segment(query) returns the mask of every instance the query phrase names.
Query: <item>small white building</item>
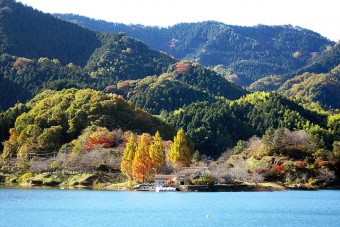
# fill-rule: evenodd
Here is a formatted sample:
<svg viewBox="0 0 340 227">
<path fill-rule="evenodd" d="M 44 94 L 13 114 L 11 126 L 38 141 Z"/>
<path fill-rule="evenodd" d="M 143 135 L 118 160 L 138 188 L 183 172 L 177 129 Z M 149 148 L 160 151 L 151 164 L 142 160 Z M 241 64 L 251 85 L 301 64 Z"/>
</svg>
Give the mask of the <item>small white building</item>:
<svg viewBox="0 0 340 227">
<path fill-rule="evenodd" d="M 159 186 L 164 186 L 169 180 L 174 178 L 177 176 L 173 175 L 155 175 L 154 180 L 155 181 L 154 186 L 161 185 Z"/>
</svg>

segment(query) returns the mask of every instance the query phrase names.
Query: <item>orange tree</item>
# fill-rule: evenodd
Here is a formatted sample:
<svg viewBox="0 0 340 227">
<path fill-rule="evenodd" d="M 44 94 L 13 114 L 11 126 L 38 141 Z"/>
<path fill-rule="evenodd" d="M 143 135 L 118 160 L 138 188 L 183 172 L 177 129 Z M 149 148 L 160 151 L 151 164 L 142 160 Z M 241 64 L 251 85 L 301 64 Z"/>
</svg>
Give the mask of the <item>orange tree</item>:
<svg viewBox="0 0 340 227">
<path fill-rule="evenodd" d="M 152 170 L 152 161 L 150 157 L 149 152 L 150 135 L 146 133 L 143 133 L 138 143 L 138 145 L 132 165 L 132 172 L 134 179 L 138 182 L 145 182 L 146 178 L 151 174 Z"/>
</svg>

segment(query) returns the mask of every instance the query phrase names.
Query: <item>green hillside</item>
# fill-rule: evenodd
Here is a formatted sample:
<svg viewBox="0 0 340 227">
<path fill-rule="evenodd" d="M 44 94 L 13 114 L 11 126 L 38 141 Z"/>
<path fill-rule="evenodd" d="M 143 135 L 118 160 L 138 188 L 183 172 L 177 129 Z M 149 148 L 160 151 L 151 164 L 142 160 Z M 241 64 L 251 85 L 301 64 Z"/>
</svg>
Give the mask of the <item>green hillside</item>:
<svg viewBox="0 0 340 227">
<path fill-rule="evenodd" d="M 239 87 L 229 82 L 213 71 L 187 61 L 182 61 L 169 67 L 168 72 L 158 76 L 148 77 L 139 81 L 132 81 L 122 82 L 117 85 L 119 94 L 122 94 L 135 105 L 154 114 L 159 114 L 163 111 L 173 111 L 197 101 L 215 101 L 219 96 L 229 99 L 234 100 L 239 98 L 243 95 L 247 94 L 247 92 Z"/>
<path fill-rule="evenodd" d="M 288 97 L 293 97 L 303 103 L 307 103 L 311 101 L 320 103 L 318 104 L 327 109 L 331 108 L 335 109 L 339 109 L 340 107 L 337 97 L 340 97 L 339 88 L 340 90 L 339 75 L 340 53 L 340 45 L 336 44 L 334 47 L 330 47 L 321 54 L 306 66 L 296 71 L 296 72 L 280 76 L 273 76 L 264 78 L 257 81 L 250 86 L 250 91 L 270 91 L 277 90 Z"/>
<path fill-rule="evenodd" d="M 327 109 L 340 109 L 340 99 L 337 97 L 340 97 L 340 65 L 328 73 L 319 74 L 311 73 L 307 72 L 294 78 L 287 81 L 279 88 L 279 92 L 288 97 L 293 97 L 297 100 L 303 103 L 317 102 L 321 105 Z"/>
<path fill-rule="evenodd" d="M 60 61 L 56 59 L 40 58 L 38 60 L 12 56 L 13 55 L 3 54 L 0 57 L 0 86 L 1 90 L 0 97 L 1 101 L 0 106 L 2 110 L 5 110 L 17 103 L 18 101 L 24 103 L 40 92 L 45 89 L 51 89 L 60 90 L 64 88 L 69 88 L 73 87 L 78 88 L 95 88 L 99 89 L 98 80 L 90 77 L 82 68 L 73 64 L 61 65 Z"/>
<path fill-rule="evenodd" d="M 170 138 L 175 134 L 172 128 L 153 116 L 133 107 L 129 104 L 120 96 L 112 94 L 105 94 L 101 92 L 88 89 L 84 90 L 70 89 L 57 92 L 50 90 L 45 91 L 36 96 L 26 104 L 26 110 L 18 115 L 15 121 L 14 127 L 10 131 L 10 135 L 9 140 L 4 143 L 3 158 L 16 157 L 16 155 L 23 156 L 29 152 L 40 153 L 46 153 L 60 149 L 63 144 L 68 143 L 79 136 L 86 127 L 93 125 L 105 127 L 110 130 L 119 128 L 125 131 L 130 130 L 137 133 L 148 132 L 154 134 L 158 129 L 165 138 Z M 15 116 L 16 112 L 9 110 L 11 113 L 6 112 L 0 116 L 13 114 Z"/>
<path fill-rule="evenodd" d="M 305 130 L 315 136 L 314 138 L 327 148 L 331 148 L 334 141 L 339 140 L 338 130 L 336 125 L 340 122 L 333 124 L 328 124 L 328 115 L 307 110 L 293 101 L 275 93 L 253 93 L 245 96 L 235 101 L 220 100 L 215 102 L 200 102 L 192 104 L 170 113 L 166 117 L 168 122 L 178 128 L 183 128 L 188 134 L 195 144 L 197 149 L 201 152 L 215 157 L 218 156 L 228 148 L 235 146 L 238 140 L 247 140 L 254 135 L 260 136 L 265 134 L 268 129 L 286 128 L 292 130 Z"/>
<path fill-rule="evenodd" d="M 90 72 L 91 77 L 97 78 L 107 84 L 111 84 L 119 82 L 121 80 L 140 79 L 150 75 L 160 74 L 166 71 L 170 64 L 174 64 L 177 60 L 161 52 L 150 50 L 147 45 L 122 33 L 115 34 L 111 33 L 107 33 L 103 34 L 98 34 L 98 37 L 101 42 L 101 46 L 94 51 L 90 57 L 85 69 Z"/>
</svg>

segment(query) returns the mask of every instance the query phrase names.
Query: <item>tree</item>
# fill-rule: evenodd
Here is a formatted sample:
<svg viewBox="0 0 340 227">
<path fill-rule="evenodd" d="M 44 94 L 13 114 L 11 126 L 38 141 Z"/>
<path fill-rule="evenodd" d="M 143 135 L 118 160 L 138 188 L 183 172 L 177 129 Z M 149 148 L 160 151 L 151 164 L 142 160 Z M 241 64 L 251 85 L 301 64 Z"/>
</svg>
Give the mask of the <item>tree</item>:
<svg viewBox="0 0 340 227">
<path fill-rule="evenodd" d="M 191 163 L 191 154 L 193 153 L 188 140 L 187 140 L 183 129 L 182 128 L 176 133 L 178 134 L 174 137 L 174 141 L 171 147 L 169 154 L 169 160 L 173 162 L 177 167 L 184 166 L 189 166 Z"/>
<path fill-rule="evenodd" d="M 99 146 L 105 148 L 110 148 L 113 146 L 114 142 L 114 133 L 109 131 L 107 128 L 101 127 L 97 127 L 95 132 L 92 133 L 87 140 L 86 144 L 86 148 L 89 150 L 93 149 L 94 147 Z"/>
<path fill-rule="evenodd" d="M 50 151 L 56 149 L 58 149 L 60 145 L 60 141 L 62 137 L 62 126 L 58 125 L 59 126 L 53 126 L 49 128 L 45 128 L 42 133 L 38 136 L 37 140 L 40 148 L 43 149 Z"/>
<path fill-rule="evenodd" d="M 165 166 L 165 147 L 164 149 L 162 138 L 159 132 L 157 131 L 150 146 L 149 154 L 152 161 L 153 168 L 156 170 L 160 167 Z"/>
<path fill-rule="evenodd" d="M 135 155 L 137 148 L 137 143 L 135 135 L 132 133 L 131 133 L 125 148 L 121 164 L 121 170 L 124 174 L 128 175 L 127 176 L 130 180 L 133 178 L 133 174 L 132 167 Z"/>
<path fill-rule="evenodd" d="M 146 178 L 149 176 L 152 171 L 152 161 L 149 155 L 149 140 L 150 142 L 149 134 L 145 133 L 143 133 L 138 143 L 138 145 L 132 165 L 132 172 L 134 179 L 138 182 L 145 182 Z"/>
</svg>

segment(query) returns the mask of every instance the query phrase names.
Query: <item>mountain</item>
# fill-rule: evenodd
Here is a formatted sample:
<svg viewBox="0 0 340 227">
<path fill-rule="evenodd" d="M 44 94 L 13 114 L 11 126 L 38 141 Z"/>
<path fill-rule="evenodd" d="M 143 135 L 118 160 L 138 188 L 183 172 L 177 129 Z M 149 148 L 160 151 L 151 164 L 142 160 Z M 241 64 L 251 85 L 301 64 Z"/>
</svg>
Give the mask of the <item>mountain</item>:
<svg viewBox="0 0 340 227">
<path fill-rule="evenodd" d="M 112 91 L 123 95 L 126 99 L 138 107 L 142 108 L 153 114 L 159 114 L 164 111 L 173 111 L 197 101 L 213 101 L 219 98 L 216 97 L 223 97 L 232 100 L 238 99 L 243 95 L 248 94 L 245 90 L 229 82 L 215 72 L 204 67 L 196 63 L 192 63 L 187 61 L 181 61 L 169 67 L 166 73 L 159 76 L 146 77 L 146 78 L 136 81 L 123 81 L 117 84 L 117 90 Z"/>
<path fill-rule="evenodd" d="M 47 57 L 53 59 L 59 59 L 63 64 L 67 64 L 71 62 L 80 66 L 84 66 L 92 53 L 100 44 L 95 32 L 90 31 L 74 24 L 59 20 L 49 14 L 45 14 L 24 5 L 13 0 L 0 0 L 0 53 L 7 53 L 21 57 L 34 58 Z"/>
<path fill-rule="evenodd" d="M 73 63 L 64 64 L 58 59 L 41 56 L 37 59 L 29 58 L 30 54 L 19 56 L 15 56 L 9 52 L 0 55 L 0 86 L 3 90 L 0 97 L 3 101 L 0 104 L 1 109 L 5 110 L 19 101 L 24 103 L 43 90 L 48 89 L 61 90 L 65 88 L 77 88 L 82 89 L 87 88 L 102 90 L 106 87 L 121 85 L 130 80 L 141 80 L 140 84 L 144 83 L 143 88 L 137 87 L 129 93 L 123 94 L 127 99 L 153 113 L 158 114 L 163 110 L 171 111 L 199 100 L 212 100 L 214 96 L 222 96 L 229 99 L 236 99 L 248 92 L 232 84 L 216 73 L 202 66 L 188 62 L 180 63 L 174 58 L 164 53 L 152 50 L 145 44 L 140 41 L 130 37 L 123 33 L 95 33 L 67 22 L 51 17 L 51 21 L 41 21 L 45 16 L 49 16 L 18 3 L 6 0 L 6 4 L 12 7 L 12 14 L 16 14 L 18 9 L 25 12 L 25 17 L 35 17 L 39 19 L 26 23 L 31 27 L 35 27 L 39 24 L 45 24 L 45 30 L 40 33 L 47 34 L 55 32 L 53 25 L 62 22 L 67 26 L 58 28 L 63 34 L 63 29 L 68 30 L 70 25 L 94 35 L 99 44 L 89 55 L 84 66 L 78 66 Z M 161 77 L 157 81 L 162 83 L 147 84 L 148 79 L 142 80 L 149 76 Z M 159 102 L 156 108 L 154 103 L 146 104 L 150 98 L 150 94 L 153 94 L 153 99 L 157 97 Z M 20 24 L 12 23 L 16 30 L 24 30 Z M 164 80 L 164 73 L 171 75 L 171 80 Z M 12 33 L 13 39 L 20 39 L 19 34 Z M 52 42 L 48 50 L 52 52 L 55 47 Z M 11 17 L 4 15 L 7 21 L 14 21 Z M 37 36 L 28 36 L 27 39 L 35 40 Z M 163 103 L 159 101 L 172 99 L 172 101 Z M 35 51 L 33 45 L 31 52 Z M 151 90 L 156 88 L 157 92 Z M 177 93 L 168 92 L 171 90 Z"/>
<path fill-rule="evenodd" d="M 340 45 L 338 42 L 334 47 L 330 47 L 322 53 L 306 66 L 292 73 L 279 76 L 273 76 L 264 78 L 257 81 L 249 87 L 251 91 L 270 91 L 277 90 L 288 97 L 294 97 L 302 103 L 317 102 L 322 106 L 327 109 L 331 108 L 336 109 L 340 109 L 340 104 L 337 98 L 333 97 L 340 97 L 340 77 L 339 73 L 340 57 Z"/>
<path fill-rule="evenodd" d="M 90 77 L 82 68 L 70 63 L 66 66 L 62 66 L 58 59 L 51 60 L 47 58 L 39 58 L 38 60 L 21 57 L 18 57 L 7 54 L 2 54 L 0 57 L 0 86 L 1 90 L 0 97 L 1 100 L 0 107 L 3 111 L 14 105 L 15 103 L 20 102 L 24 103 L 40 92 L 45 89 L 53 89 L 60 90 L 64 88 L 69 88 L 73 87 L 80 88 L 97 88 L 98 81 L 95 79 Z"/>
<path fill-rule="evenodd" d="M 56 147 L 78 136 L 85 127 L 98 124 L 108 128 L 120 127 L 125 130 L 150 131 L 158 130 L 151 123 L 158 120 L 139 109 L 135 109 L 134 105 L 161 117 L 177 129 L 183 127 L 193 141 L 200 152 L 216 157 L 228 148 L 234 146 L 238 140 L 247 140 L 253 135 L 261 136 L 270 128 L 304 129 L 314 135 L 327 150 L 336 139 L 337 116 L 328 122 L 330 114 L 320 110 L 313 112 L 291 100 L 275 93 L 261 93 L 251 94 L 238 86 L 229 82 L 220 74 L 195 62 L 179 61 L 163 52 L 152 50 L 144 43 L 123 33 L 97 33 L 46 15 L 14 1 L 1 1 L 2 6 L 1 35 L 8 40 L 2 42 L 3 51 L 0 56 L 0 70 L 1 106 L 3 110 L 0 114 L 2 142 L 7 139 L 9 132 L 13 140 L 19 134 L 20 141 L 14 140 L 11 149 L 15 149 L 25 134 L 36 133 L 41 140 L 51 133 L 61 133 L 61 137 L 54 137 Z M 186 58 L 190 52 L 204 62 L 222 59 L 229 61 L 228 66 L 218 65 L 219 70 L 230 70 L 232 65 L 241 70 L 241 65 L 255 66 L 260 62 L 268 68 L 273 64 L 279 65 L 277 70 L 300 67 L 310 56 L 311 51 L 321 51 L 329 41 L 310 31 L 289 26 L 258 26 L 253 28 L 230 26 L 215 22 L 207 22 L 192 24 L 181 24 L 170 28 L 177 32 L 175 37 L 185 37 L 179 41 L 173 40 L 170 49 Z M 96 45 L 88 54 L 82 56 L 82 64 L 76 64 L 78 58 L 66 53 L 68 61 L 53 52 L 57 47 L 54 42 L 46 43 L 47 49 L 51 54 L 46 57 L 37 49 L 35 40 L 28 50 L 23 47 L 19 56 L 14 55 L 8 43 L 23 39 L 38 39 L 37 35 L 27 33 L 27 37 L 23 38 L 18 31 L 28 29 L 22 26 L 42 28 L 41 24 L 45 24 L 45 30 L 39 30 L 39 34 L 55 34 L 53 24 L 64 23 L 67 31 L 72 28 L 83 32 L 84 36 L 95 37 Z M 337 49 L 328 48 L 320 57 L 320 68 L 329 69 L 327 61 L 336 62 L 332 54 Z M 36 20 L 26 20 L 24 24 L 15 22 L 22 19 L 12 16 L 25 11 L 24 18 L 41 18 Z M 63 30 L 64 26 L 60 26 L 59 33 L 73 35 Z M 206 58 L 213 50 L 216 55 Z M 295 53 L 293 59 L 284 57 Z M 301 49 L 299 53 L 291 52 L 297 48 Z M 12 30 L 5 26 L 10 21 Z M 316 45 L 308 45 L 312 39 Z M 6 148 L 5 144 L 5 152 L 14 153 Z M 259 72 L 270 73 L 259 68 Z M 62 38 L 60 45 L 66 45 Z M 254 44 L 253 48 L 248 49 L 250 44 Z M 305 36 L 305 42 L 300 41 Z M 246 63 L 243 58 L 249 58 Z M 269 55 L 262 55 L 267 51 Z M 32 57 L 35 53 L 39 57 Z"/>
<path fill-rule="evenodd" d="M 41 91 L 50 88 L 58 90 L 65 88 L 89 88 L 101 90 L 110 85 L 115 84 L 122 80 L 139 79 L 152 75 L 159 75 L 166 71 L 170 65 L 174 64 L 177 60 L 163 53 L 149 49 L 145 44 L 124 34 L 97 33 L 71 23 L 63 21 L 52 16 L 25 6 L 12 0 L 0 0 L 0 7 L 0 79 L 1 97 L 0 110 L 6 110 L 17 102 L 25 102 Z"/>
<path fill-rule="evenodd" d="M 122 33 L 112 34 L 114 33 L 106 33 L 104 34 L 98 34 L 98 37 L 101 42 L 101 46 L 94 51 L 90 57 L 86 66 L 85 69 L 91 72 L 91 77 L 98 78 L 108 84 L 115 84 L 121 80 L 140 79 L 152 75 L 160 74 L 166 71 L 169 66 L 178 61 L 170 56 L 160 52 L 148 49 L 150 48 L 140 41 L 130 37 Z"/>
<path fill-rule="evenodd" d="M 75 23 L 92 30 L 106 32 L 123 32 L 144 42 L 153 49 L 166 52 L 178 59 L 186 59 L 199 62 L 203 65 L 212 67 L 219 66 L 224 69 L 226 77 L 240 85 L 247 86 L 259 79 L 269 75 L 273 75 L 289 73 L 295 71 L 304 66 L 329 46 L 334 46 L 333 42 L 312 31 L 298 27 L 294 27 L 290 25 L 278 26 L 270 26 L 260 25 L 253 27 L 247 27 L 228 25 L 222 23 L 211 21 L 196 23 L 182 23 L 166 28 L 154 27 L 139 25 L 126 25 L 118 23 L 111 23 L 100 20 L 96 20 L 81 16 L 69 14 L 55 14 L 56 17 Z"/>
<path fill-rule="evenodd" d="M 305 67 L 302 68 L 298 70 L 295 74 L 299 74 L 302 72 L 326 73 L 330 72 L 332 69 L 340 64 L 340 42 L 332 46 L 330 46 L 325 50 L 318 56 Z"/>
<path fill-rule="evenodd" d="M 115 25 L 117 32 L 126 29 L 126 33 L 96 32 L 56 18 L 10 0 L 0 0 L 0 145 L 0 171 L 19 174 L 32 172 L 75 171 L 110 170 L 114 165 L 117 169 L 130 130 L 137 134 L 160 132 L 164 139 L 172 138 L 176 130 L 183 128 L 196 150 L 194 158 L 204 158 L 198 165 L 211 165 L 225 173 L 234 172 L 238 181 L 240 165 L 244 175 L 270 173 L 264 179 L 287 182 L 291 179 L 298 183 L 302 180 L 309 185 L 328 182 L 340 175 L 339 155 L 340 113 L 332 108 L 339 107 L 339 46 L 311 31 L 297 27 L 287 26 L 263 26 L 249 27 L 231 26 L 216 22 L 186 23 L 167 28 L 146 27 L 139 25 Z M 275 87 L 276 92 L 259 92 L 251 93 L 228 81 L 225 77 L 245 86 L 256 81 L 263 81 L 262 87 L 269 90 Z M 164 50 L 176 57 L 193 60 L 179 60 L 159 50 Z M 223 159 L 214 162 L 205 156 Z M 129 32 L 139 36 L 140 40 L 129 36 Z M 331 107 L 332 111 L 324 111 L 323 106 Z M 280 178 L 271 178 L 275 173 L 281 174 Z M 55 157 L 46 158 L 38 157 L 51 155 L 50 150 Z M 165 142 L 166 147 L 170 149 L 170 142 Z M 85 167 L 88 163 L 92 163 L 90 168 Z M 146 44 L 140 41 L 144 36 Z M 227 161 L 222 160 L 232 155 Z"/>
<path fill-rule="evenodd" d="M 340 97 L 340 65 L 328 73 L 324 73 L 320 74 L 306 72 L 287 81 L 279 88 L 279 92 L 288 97 L 293 97 L 303 103 L 315 102 L 319 102 L 325 109 L 340 109 L 340 99 L 336 97 Z"/>
<path fill-rule="evenodd" d="M 332 148 L 333 142 L 339 140 L 338 130 L 340 121 L 336 114 L 333 116 L 328 114 L 311 111 L 277 93 L 270 93 L 258 92 L 244 96 L 237 100 L 231 101 L 221 99 L 214 102 L 210 102 L 206 101 L 193 103 L 187 106 L 163 116 L 169 123 L 177 128 L 183 128 L 188 134 L 200 152 L 213 157 L 217 157 L 228 148 L 235 146 L 238 140 L 247 140 L 255 135 L 260 136 L 264 135 L 268 129 L 286 128 L 292 130 L 305 130 L 312 135 L 316 142 L 330 149 Z"/>
</svg>

